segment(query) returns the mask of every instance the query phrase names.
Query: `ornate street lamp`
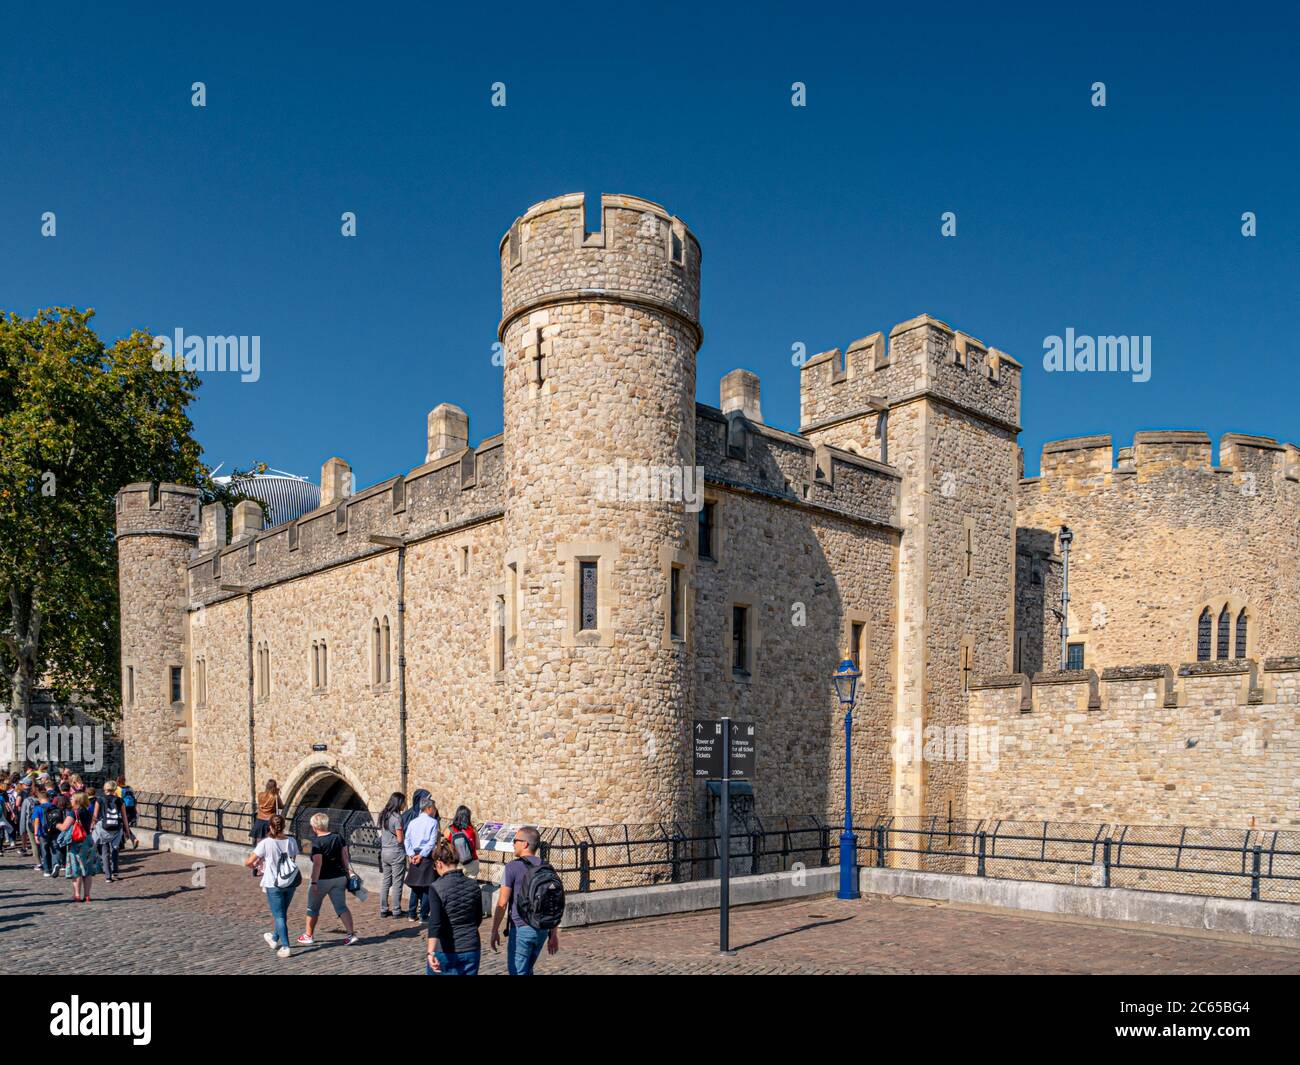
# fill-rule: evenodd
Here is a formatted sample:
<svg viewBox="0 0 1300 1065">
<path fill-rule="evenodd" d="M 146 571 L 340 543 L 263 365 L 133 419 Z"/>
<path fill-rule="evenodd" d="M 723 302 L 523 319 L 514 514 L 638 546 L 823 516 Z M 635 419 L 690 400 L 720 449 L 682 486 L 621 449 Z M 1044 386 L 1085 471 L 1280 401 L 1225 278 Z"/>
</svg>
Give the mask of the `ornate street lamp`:
<svg viewBox="0 0 1300 1065">
<path fill-rule="evenodd" d="M 1062 525 L 1058 534 L 1060 547 L 1063 558 L 1063 575 L 1061 612 L 1061 646 L 1060 669 L 1064 671 L 1069 666 L 1068 645 L 1069 630 L 1068 625 L 1069 593 L 1069 551 L 1074 536 L 1068 526 Z"/>
<path fill-rule="evenodd" d="M 844 709 L 845 745 L 845 811 L 844 828 L 840 838 L 840 886 L 836 897 L 846 900 L 860 898 L 856 861 L 856 839 L 852 826 L 851 755 L 852 710 L 855 700 L 857 680 L 862 676 L 851 659 L 845 658 L 832 675 L 833 686 L 840 704 Z"/>
</svg>

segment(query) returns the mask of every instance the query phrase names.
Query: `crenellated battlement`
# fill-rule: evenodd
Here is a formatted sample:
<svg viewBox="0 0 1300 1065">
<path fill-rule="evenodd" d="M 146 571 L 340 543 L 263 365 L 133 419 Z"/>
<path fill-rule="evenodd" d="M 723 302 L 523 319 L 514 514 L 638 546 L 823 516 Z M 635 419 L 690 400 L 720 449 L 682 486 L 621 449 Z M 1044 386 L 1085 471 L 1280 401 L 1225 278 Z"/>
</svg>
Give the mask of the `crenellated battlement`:
<svg viewBox="0 0 1300 1065">
<path fill-rule="evenodd" d="M 1101 713 L 1114 708 L 1162 710 L 1191 706 L 1212 708 L 1218 717 L 1230 708 L 1272 704 L 1300 704 L 1300 656 L 1282 656 L 1263 659 L 1233 659 L 1206 662 L 1162 663 L 1057 671 L 1028 674 L 1021 673 L 975 677 L 967 688 L 992 713 L 1012 714 L 1049 713 L 1054 714 Z"/>
<path fill-rule="evenodd" d="M 895 325 L 887 335 L 877 331 L 850 343 L 842 353 L 838 348 L 816 354 L 801 366 L 800 395 L 801 432 L 818 431 L 848 420 L 873 416 L 886 406 L 894 406 L 925 393 L 1015 430 L 1019 429 L 1020 363 L 1009 355 L 927 314 Z"/>
<path fill-rule="evenodd" d="M 696 445 L 697 463 L 704 468 L 705 482 L 751 492 L 772 500 L 814 507 L 890 528 L 898 527 L 900 473 L 894 468 L 832 446 L 812 444 L 801 437 L 704 404 L 697 404 Z"/>
<path fill-rule="evenodd" d="M 155 535 L 197 540 L 199 535 L 199 507 L 200 491 L 196 487 L 165 483 L 139 482 L 125 486 L 116 494 L 116 534 L 118 539 L 129 536 Z"/>
<path fill-rule="evenodd" d="M 1087 436 L 1048 442 L 1042 448 L 1039 477 L 1023 479 L 1021 484 L 1045 489 L 1054 484 L 1077 488 L 1120 482 L 1134 478 L 1140 482 L 1155 479 L 1170 479 L 1170 475 L 1204 475 L 1215 478 L 1211 485 L 1217 491 L 1220 476 L 1231 477 L 1234 484 L 1259 489 L 1261 479 L 1281 486 L 1281 481 L 1300 482 L 1300 448 L 1266 437 L 1227 432 L 1220 440 L 1218 466 L 1213 463 L 1211 437 L 1201 431 L 1159 431 L 1135 433 L 1132 446 L 1120 448 L 1117 456 L 1110 435 Z"/>
<path fill-rule="evenodd" d="M 195 605 L 229 597 L 221 585 L 259 587 L 310 573 L 388 549 L 370 539 L 375 536 L 398 537 L 409 542 L 500 518 L 505 496 L 502 436 L 497 436 L 417 467 L 405 475 L 393 477 L 280 525 L 254 533 L 233 544 L 196 553 L 190 561 L 191 597 Z"/>
<path fill-rule="evenodd" d="M 503 339 L 511 322 L 522 314 L 559 302 L 608 300 L 648 304 L 660 310 L 667 310 L 688 323 L 699 337 L 699 288 L 701 253 L 699 242 L 683 222 L 660 205 L 638 197 L 611 194 L 601 195 L 600 230 L 586 231 L 585 195 L 573 192 L 533 205 L 513 223 L 500 242 L 503 316 L 498 335 Z"/>
</svg>

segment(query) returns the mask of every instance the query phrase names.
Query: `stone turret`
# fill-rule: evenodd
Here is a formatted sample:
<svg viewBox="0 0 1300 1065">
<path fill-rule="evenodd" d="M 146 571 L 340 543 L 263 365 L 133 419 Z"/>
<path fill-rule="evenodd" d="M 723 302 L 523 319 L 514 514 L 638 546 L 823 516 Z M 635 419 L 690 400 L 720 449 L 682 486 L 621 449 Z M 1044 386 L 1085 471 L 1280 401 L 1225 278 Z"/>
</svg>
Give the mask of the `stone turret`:
<svg viewBox="0 0 1300 1065">
<path fill-rule="evenodd" d="M 187 562 L 200 537 L 199 489 L 180 485 L 139 483 L 126 486 L 116 496 L 116 532 L 119 572 L 124 757 L 126 774 L 139 792 L 191 793 L 193 777 L 191 753 L 192 709 L 189 684 L 188 595 Z"/>
<path fill-rule="evenodd" d="M 689 807 L 685 714 L 691 705 L 693 656 L 688 625 L 677 638 L 669 619 L 674 605 L 685 611 L 694 573 L 697 517 L 680 501 L 620 499 L 617 469 L 652 475 L 694 468 L 696 355 L 699 344 L 700 245 L 682 222 L 654 203 L 629 196 L 602 196 L 599 232 L 586 232 L 583 195 L 573 194 L 538 203 L 517 220 L 499 244 L 503 282 L 504 408 L 507 567 L 505 676 L 521 765 L 519 812 L 545 805 L 565 823 L 644 822 L 677 818 Z M 527 752 L 550 747 L 548 758 L 528 765 Z"/>
</svg>

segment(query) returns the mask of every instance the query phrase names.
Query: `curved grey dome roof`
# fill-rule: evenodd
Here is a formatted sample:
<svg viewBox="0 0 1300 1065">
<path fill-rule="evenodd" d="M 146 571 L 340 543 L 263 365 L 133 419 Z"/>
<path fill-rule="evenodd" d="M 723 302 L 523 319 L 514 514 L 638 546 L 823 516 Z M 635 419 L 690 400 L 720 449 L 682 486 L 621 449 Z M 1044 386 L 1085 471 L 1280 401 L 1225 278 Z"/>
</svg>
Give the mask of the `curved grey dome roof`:
<svg viewBox="0 0 1300 1065">
<path fill-rule="evenodd" d="M 320 507 L 320 487 L 304 478 L 278 472 L 239 477 L 239 486 L 246 495 L 266 504 L 269 510 L 268 526 L 281 525 Z M 234 478 L 227 476 L 213 477 L 218 484 L 230 484 Z"/>
</svg>

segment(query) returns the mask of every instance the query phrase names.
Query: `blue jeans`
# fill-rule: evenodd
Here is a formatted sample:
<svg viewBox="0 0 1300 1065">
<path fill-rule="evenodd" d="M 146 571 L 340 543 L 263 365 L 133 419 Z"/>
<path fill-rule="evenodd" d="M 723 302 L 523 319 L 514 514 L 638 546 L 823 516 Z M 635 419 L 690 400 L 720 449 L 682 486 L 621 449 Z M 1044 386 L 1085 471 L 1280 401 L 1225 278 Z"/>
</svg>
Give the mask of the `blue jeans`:
<svg viewBox="0 0 1300 1065">
<path fill-rule="evenodd" d="M 287 927 L 287 914 L 298 885 L 295 884 L 287 889 L 267 888 L 266 893 L 269 908 L 274 921 L 274 937 L 277 945 L 283 947 L 290 946 L 289 933 Z"/>
<path fill-rule="evenodd" d="M 430 907 L 429 894 L 431 886 L 425 887 L 410 887 L 409 914 L 411 918 L 417 918 L 417 913 L 420 920 L 427 921 L 430 913 Z"/>
<path fill-rule="evenodd" d="M 533 968 L 549 937 L 548 932 L 535 929 L 527 925 L 520 927 L 515 925 L 512 920 L 508 933 L 507 952 L 508 975 L 533 975 Z"/>
<path fill-rule="evenodd" d="M 426 975 L 458 975 L 467 976 L 478 975 L 480 965 L 481 951 L 470 951 L 455 953 L 447 953 L 436 949 L 435 955 L 441 970 L 437 973 L 426 963 Z"/>
</svg>

